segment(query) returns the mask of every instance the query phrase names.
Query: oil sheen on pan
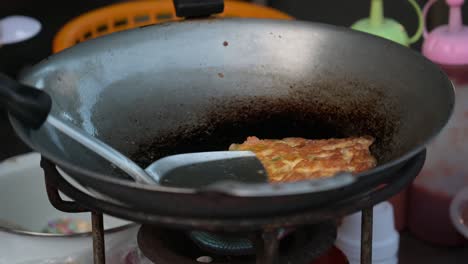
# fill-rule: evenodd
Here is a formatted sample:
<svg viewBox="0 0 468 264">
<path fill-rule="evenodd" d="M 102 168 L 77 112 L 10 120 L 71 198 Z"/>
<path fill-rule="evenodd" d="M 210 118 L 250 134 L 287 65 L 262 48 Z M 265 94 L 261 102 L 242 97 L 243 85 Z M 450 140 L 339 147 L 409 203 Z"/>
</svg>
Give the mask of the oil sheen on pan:
<svg viewBox="0 0 468 264">
<path fill-rule="evenodd" d="M 232 144 L 229 148 L 229 150 L 253 151 L 263 164 L 269 175 L 269 182 L 289 182 L 327 177 L 331 177 L 341 172 L 359 173 L 377 166 L 377 162 L 369 150 L 375 139 L 366 135 L 365 137 L 358 137 L 338 139 L 333 138 L 329 139 L 311 140 L 302 138 L 285 138 L 280 140 L 272 139 L 260 139 L 256 137 L 248 137 L 244 143 L 240 144 Z"/>
</svg>

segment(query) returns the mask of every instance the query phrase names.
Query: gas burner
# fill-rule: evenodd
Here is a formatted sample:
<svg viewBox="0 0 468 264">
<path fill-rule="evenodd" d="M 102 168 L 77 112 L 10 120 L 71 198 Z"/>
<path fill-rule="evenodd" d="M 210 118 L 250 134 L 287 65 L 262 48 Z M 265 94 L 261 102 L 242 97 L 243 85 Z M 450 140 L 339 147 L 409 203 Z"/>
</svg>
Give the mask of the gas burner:
<svg viewBox="0 0 468 264">
<path fill-rule="evenodd" d="M 256 251 L 254 243 L 253 235 L 248 233 L 220 233 L 216 233 L 196 230 L 196 231 L 187 232 L 192 241 L 196 244 L 203 250 L 216 254 L 223 255 L 234 255 L 238 256 L 245 255 L 253 255 Z M 278 228 L 277 239 L 281 240 L 290 234 L 294 231 L 294 229 Z"/>
<path fill-rule="evenodd" d="M 160 264 L 170 264 L 174 263 L 183 264 L 197 264 L 205 261 L 214 264 L 248 264 L 263 263 L 263 260 L 273 258 L 278 260 L 278 264 L 294 263 L 295 264 L 309 264 L 315 260 L 331 248 L 336 237 L 336 226 L 334 222 L 329 221 L 323 223 L 301 227 L 287 234 L 281 234 L 281 229 L 255 233 L 245 234 L 245 239 L 250 240 L 256 252 L 247 253 L 240 255 L 227 255 L 226 250 L 234 248 L 224 238 L 234 234 L 223 234 L 218 236 L 211 242 L 216 243 L 220 240 L 224 243 L 220 245 L 212 245 L 211 247 L 201 246 L 199 242 L 195 242 L 190 232 L 163 228 L 152 225 L 143 225 L 138 232 L 138 244 L 140 249 L 146 257 L 155 263 Z M 236 235 L 234 242 L 238 243 L 240 235 Z M 276 248 L 278 250 L 268 250 Z"/>
</svg>

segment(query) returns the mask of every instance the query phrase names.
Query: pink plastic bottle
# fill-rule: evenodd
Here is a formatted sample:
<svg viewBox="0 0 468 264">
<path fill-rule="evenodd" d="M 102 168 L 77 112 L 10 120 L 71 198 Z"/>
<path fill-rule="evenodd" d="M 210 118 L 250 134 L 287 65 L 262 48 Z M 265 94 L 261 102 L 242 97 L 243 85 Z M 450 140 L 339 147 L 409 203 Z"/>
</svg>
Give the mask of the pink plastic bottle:
<svg viewBox="0 0 468 264">
<path fill-rule="evenodd" d="M 423 44 L 422 53 L 429 59 L 440 66 L 452 80 L 456 90 L 456 101 L 454 113 L 450 122 L 442 133 L 428 148 L 428 154 L 426 163 L 421 173 L 412 185 L 408 207 L 408 228 L 413 234 L 421 239 L 437 244 L 449 246 L 463 244 L 467 242 L 455 229 L 450 219 L 449 208 L 454 196 L 468 184 L 468 27 L 462 24 L 461 6 L 464 4 L 464 0 L 445 0 L 450 7 L 449 25 L 439 26 L 430 33 L 424 32 L 425 40 Z M 430 0 L 423 9 L 425 17 L 429 8 L 437 0 Z"/>
</svg>

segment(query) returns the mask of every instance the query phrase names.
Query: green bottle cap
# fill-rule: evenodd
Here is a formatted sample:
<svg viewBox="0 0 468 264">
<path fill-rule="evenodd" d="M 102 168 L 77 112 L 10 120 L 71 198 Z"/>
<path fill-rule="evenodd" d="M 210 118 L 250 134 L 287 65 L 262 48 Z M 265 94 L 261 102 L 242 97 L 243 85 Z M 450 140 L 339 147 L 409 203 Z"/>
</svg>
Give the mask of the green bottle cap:
<svg viewBox="0 0 468 264">
<path fill-rule="evenodd" d="M 371 0 L 370 17 L 362 19 L 353 24 L 351 28 L 360 31 L 382 37 L 401 44 L 407 46 L 417 41 L 421 37 L 423 29 L 423 19 L 422 12 L 418 4 L 413 0 L 408 0 L 414 8 L 418 16 L 419 26 L 417 31 L 413 37 L 409 37 L 406 30 L 398 21 L 384 17 L 384 13 L 383 0 Z"/>
</svg>

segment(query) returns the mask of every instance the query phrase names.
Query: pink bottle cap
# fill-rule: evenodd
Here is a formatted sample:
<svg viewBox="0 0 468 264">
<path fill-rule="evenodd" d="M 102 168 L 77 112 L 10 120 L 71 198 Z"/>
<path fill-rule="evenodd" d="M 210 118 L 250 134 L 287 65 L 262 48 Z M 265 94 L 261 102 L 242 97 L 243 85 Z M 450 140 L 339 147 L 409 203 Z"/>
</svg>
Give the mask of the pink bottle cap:
<svg viewBox="0 0 468 264">
<path fill-rule="evenodd" d="M 422 49 L 422 53 L 429 59 L 436 63 L 444 65 L 468 65 L 468 26 L 464 26 L 462 20 L 462 13 L 461 8 L 464 3 L 464 0 L 446 0 L 446 2 L 450 7 L 449 21 L 448 25 L 439 26 L 431 32 L 424 31 L 424 38 L 425 38 Z M 424 17 L 426 17 L 429 9 L 437 0 L 430 0 L 425 6 L 423 11 Z"/>
</svg>

